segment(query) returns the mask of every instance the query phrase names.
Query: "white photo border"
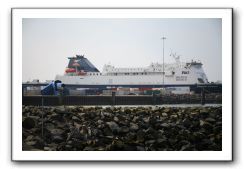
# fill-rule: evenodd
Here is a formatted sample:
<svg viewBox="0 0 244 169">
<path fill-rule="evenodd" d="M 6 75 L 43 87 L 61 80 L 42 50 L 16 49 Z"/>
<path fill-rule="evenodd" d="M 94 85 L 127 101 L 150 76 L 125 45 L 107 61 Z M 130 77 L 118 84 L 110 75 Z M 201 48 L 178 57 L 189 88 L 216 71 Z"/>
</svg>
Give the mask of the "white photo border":
<svg viewBox="0 0 244 169">
<path fill-rule="evenodd" d="M 232 161 L 233 152 L 232 139 L 232 56 L 232 18 L 233 8 L 201 9 L 194 8 L 190 9 L 178 8 L 180 9 L 154 8 L 83 8 L 63 9 L 59 8 L 53 9 L 17 8 L 13 8 L 12 11 L 12 60 L 12 140 L 12 160 L 15 161 Z M 222 151 L 22 151 L 22 18 L 221 18 L 222 20 L 222 126 Z"/>
</svg>

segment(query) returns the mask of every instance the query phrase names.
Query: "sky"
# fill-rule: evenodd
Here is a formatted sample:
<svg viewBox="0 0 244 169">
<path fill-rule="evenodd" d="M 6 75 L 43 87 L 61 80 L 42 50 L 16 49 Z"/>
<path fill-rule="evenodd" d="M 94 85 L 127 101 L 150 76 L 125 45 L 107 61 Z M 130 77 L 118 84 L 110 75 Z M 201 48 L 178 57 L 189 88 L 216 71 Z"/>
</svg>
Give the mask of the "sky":
<svg viewBox="0 0 244 169">
<path fill-rule="evenodd" d="M 175 18 L 171 19 L 157 18 L 136 18 L 108 19 L 110 18 L 89 19 L 83 18 L 79 19 L 65 18 L 67 19 L 45 18 L 25 18 L 22 22 L 22 67 L 22 81 L 24 82 L 39 79 L 40 81 L 53 80 L 57 74 L 64 74 L 64 71 L 68 64 L 68 57 L 84 54 L 101 72 L 104 65 L 109 63 L 117 67 L 145 67 L 154 62 L 163 63 L 163 45 L 161 37 L 166 37 L 164 49 L 165 53 L 165 63 L 171 63 L 175 60 L 169 55 L 173 52 L 180 56 L 181 62 L 188 62 L 192 60 L 202 61 L 204 69 L 209 81 L 214 82 L 218 80 L 222 80 L 222 20 L 218 18 L 201 18 L 197 19 L 185 18 L 179 19 Z"/>
</svg>

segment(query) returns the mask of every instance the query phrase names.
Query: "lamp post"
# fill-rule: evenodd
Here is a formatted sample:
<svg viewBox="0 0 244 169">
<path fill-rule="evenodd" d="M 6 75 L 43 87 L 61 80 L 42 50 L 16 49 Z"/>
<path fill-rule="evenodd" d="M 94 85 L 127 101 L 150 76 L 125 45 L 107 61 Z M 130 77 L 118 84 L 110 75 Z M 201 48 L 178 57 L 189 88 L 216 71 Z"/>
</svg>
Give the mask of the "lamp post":
<svg viewBox="0 0 244 169">
<path fill-rule="evenodd" d="M 163 40 L 163 88 L 164 86 L 164 79 L 165 73 L 164 66 L 165 68 L 164 61 L 164 42 L 166 39 L 166 37 L 162 37 L 161 39 Z"/>
</svg>

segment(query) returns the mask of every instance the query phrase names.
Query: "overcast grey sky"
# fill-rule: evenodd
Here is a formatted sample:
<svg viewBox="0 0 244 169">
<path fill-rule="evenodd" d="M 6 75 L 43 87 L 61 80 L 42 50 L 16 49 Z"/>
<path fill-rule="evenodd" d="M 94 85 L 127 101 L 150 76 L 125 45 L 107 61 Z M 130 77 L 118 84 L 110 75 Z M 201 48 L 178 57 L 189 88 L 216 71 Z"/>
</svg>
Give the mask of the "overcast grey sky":
<svg viewBox="0 0 244 169">
<path fill-rule="evenodd" d="M 27 18 L 23 20 L 23 76 L 23 81 L 38 79 L 42 81 L 54 79 L 56 74 L 63 74 L 68 62 L 67 57 L 75 56 L 77 54 L 83 54 L 101 71 L 104 64 L 110 63 L 117 67 L 144 67 L 153 62 L 162 62 L 162 42 L 161 37 L 166 35 L 165 48 L 165 62 L 174 62 L 174 60 L 170 55 L 171 51 L 181 55 L 181 61 L 187 62 L 193 60 L 199 60 L 204 64 L 203 66 L 209 80 L 210 81 L 222 80 L 222 23 L 221 19 L 136 19 L 35 19 Z"/>
</svg>

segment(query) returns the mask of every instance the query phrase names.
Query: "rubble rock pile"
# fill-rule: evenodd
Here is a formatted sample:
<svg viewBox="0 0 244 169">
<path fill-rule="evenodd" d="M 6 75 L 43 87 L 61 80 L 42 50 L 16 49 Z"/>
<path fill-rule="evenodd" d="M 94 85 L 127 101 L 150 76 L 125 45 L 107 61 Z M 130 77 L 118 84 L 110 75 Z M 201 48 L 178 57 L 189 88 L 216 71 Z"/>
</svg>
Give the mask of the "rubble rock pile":
<svg viewBox="0 0 244 169">
<path fill-rule="evenodd" d="M 23 150 L 28 151 L 99 151 L 189 151 L 204 151 L 208 150 L 217 151 L 222 151 L 222 107 L 157 107 L 91 107 L 71 106 L 64 109 L 61 107 L 46 107 L 42 108 L 37 106 L 23 106 L 22 133 Z"/>
</svg>

